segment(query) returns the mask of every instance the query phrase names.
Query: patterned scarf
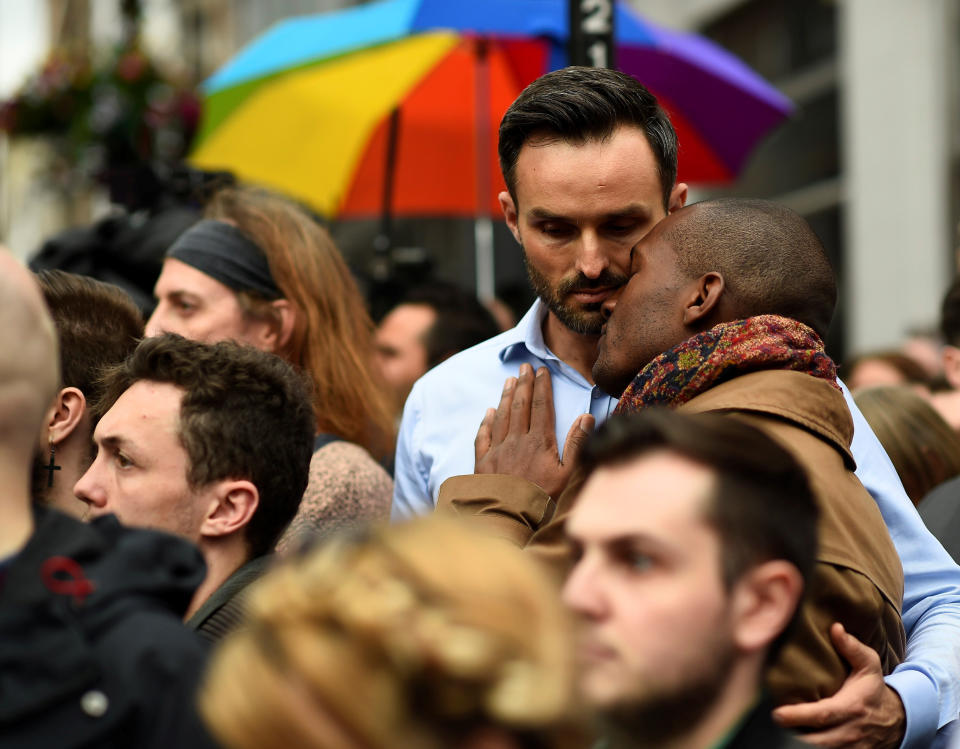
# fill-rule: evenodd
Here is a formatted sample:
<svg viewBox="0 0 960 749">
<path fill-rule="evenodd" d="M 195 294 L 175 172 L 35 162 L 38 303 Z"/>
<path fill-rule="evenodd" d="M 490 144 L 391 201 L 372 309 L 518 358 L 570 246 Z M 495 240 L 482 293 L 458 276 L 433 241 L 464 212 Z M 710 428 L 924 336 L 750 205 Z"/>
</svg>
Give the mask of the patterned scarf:
<svg viewBox="0 0 960 749">
<path fill-rule="evenodd" d="M 614 413 L 631 412 L 655 405 L 679 406 L 712 387 L 741 375 L 764 370 L 796 370 L 825 379 L 839 389 L 836 380 L 837 371 L 834 363 L 825 353 L 822 341 L 812 329 L 794 319 L 773 315 L 762 315 L 732 322 L 722 323 L 705 332 L 696 335 L 658 356 L 645 366 L 623 393 Z"/>
</svg>

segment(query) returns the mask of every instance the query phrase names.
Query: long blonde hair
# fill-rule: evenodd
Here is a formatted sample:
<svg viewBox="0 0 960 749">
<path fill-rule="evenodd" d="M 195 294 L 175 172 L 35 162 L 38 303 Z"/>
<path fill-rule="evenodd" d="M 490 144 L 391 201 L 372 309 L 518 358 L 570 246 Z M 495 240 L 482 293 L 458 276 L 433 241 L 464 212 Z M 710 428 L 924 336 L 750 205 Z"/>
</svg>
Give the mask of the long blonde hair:
<svg viewBox="0 0 960 749">
<path fill-rule="evenodd" d="M 361 445 L 378 458 L 388 456 L 392 449 L 394 429 L 387 392 L 377 378 L 373 364 L 373 325 L 357 286 L 343 258 L 329 234 L 307 212 L 289 200 L 260 189 L 245 187 L 223 189 L 214 196 L 204 212 L 207 218 L 230 222 L 242 230 L 263 250 L 276 284 L 295 310 L 293 331 L 282 355 L 310 375 L 314 388 L 314 408 L 318 431 L 330 433 Z M 237 295 L 247 314 L 263 316 L 272 314 L 269 303 L 244 291 Z"/>
<path fill-rule="evenodd" d="M 435 749 L 461 745 L 473 732 L 497 729 L 516 746 L 560 747 L 581 736 L 573 727 L 573 650 L 568 622 L 555 586 L 533 559 L 498 539 L 478 535 L 445 518 L 434 516 L 370 533 L 363 540 L 340 540 L 272 571 L 251 592 L 245 626 L 229 636 L 215 654 L 199 697 L 202 713 L 219 740 L 229 749 L 254 749 L 323 747 L 327 749 Z"/>
</svg>

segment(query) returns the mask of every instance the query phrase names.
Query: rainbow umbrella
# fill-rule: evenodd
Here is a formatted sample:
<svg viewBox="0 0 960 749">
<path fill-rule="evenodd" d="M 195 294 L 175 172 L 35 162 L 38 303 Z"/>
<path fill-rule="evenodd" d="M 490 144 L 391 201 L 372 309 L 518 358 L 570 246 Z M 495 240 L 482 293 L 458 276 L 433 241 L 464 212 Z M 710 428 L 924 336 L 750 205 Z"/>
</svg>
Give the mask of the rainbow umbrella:
<svg viewBox="0 0 960 749">
<path fill-rule="evenodd" d="M 269 29 L 205 82 L 204 118 L 191 161 L 200 168 L 232 170 L 242 179 L 283 191 L 330 217 L 374 217 L 384 215 L 499 216 L 496 194 L 503 189 L 496 153 L 496 132 L 503 113 L 523 88 L 543 72 L 565 66 L 569 19 L 566 0 L 381 0 L 341 11 L 289 19 Z M 680 178 L 696 182 L 723 182 L 736 176 L 756 143 L 791 112 L 792 104 L 740 60 L 702 37 L 654 26 L 619 2 L 615 18 L 617 67 L 636 77 L 658 96 L 673 119 L 681 143 Z"/>
</svg>

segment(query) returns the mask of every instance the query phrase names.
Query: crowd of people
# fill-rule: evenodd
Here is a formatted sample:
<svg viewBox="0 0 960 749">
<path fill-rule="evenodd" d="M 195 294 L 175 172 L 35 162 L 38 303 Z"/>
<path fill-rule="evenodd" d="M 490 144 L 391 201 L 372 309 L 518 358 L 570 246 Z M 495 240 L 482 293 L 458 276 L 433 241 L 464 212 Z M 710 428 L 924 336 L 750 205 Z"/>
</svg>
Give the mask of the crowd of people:
<svg viewBox="0 0 960 749">
<path fill-rule="evenodd" d="M 504 114 L 499 133 L 503 215 L 520 248 L 537 301 L 512 328 L 466 291 L 444 282 L 412 289 L 377 325 L 334 241 L 307 211 L 283 197 L 252 186 L 224 185 L 166 250 L 148 320 L 124 290 L 58 269 L 32 274 L 0 251 L 0 663 L 0 746 L 381 749 L 863 748 L 960 746 L 960 523 L 960 280 L 945 295 L 941 371 L 901 351 L 861 356 L 840 370 L 823 348 L 838 296 L 835 276 L 819 240 L 803 217 L 771 201 L 728 197 L 687 205 L 688 187 L 677 179 L 678 141 L 667 113 L 638 80 L 612 70 L 572 67 L 548 73 L 528 86 Z"/>
</svg>

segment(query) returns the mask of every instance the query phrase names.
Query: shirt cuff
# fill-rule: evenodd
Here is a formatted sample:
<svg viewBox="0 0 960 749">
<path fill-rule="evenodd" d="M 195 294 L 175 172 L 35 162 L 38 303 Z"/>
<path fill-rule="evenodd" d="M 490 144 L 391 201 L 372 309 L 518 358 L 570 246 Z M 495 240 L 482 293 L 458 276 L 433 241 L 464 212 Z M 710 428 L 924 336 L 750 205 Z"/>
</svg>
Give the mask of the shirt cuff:
<svg viewBox="0 0 960 749">
<path fill-rule="evenodd" d="M 885 676 L 885 683 L 897 692 L 903 704 L 906 718 L 904 737 L 899 749 L 925 749 L 930 746 L 937 732 L 939 717 L 939 701 L 936 689 L 928 677 L 917 671 L 907 669 Z"/>
</svg>

